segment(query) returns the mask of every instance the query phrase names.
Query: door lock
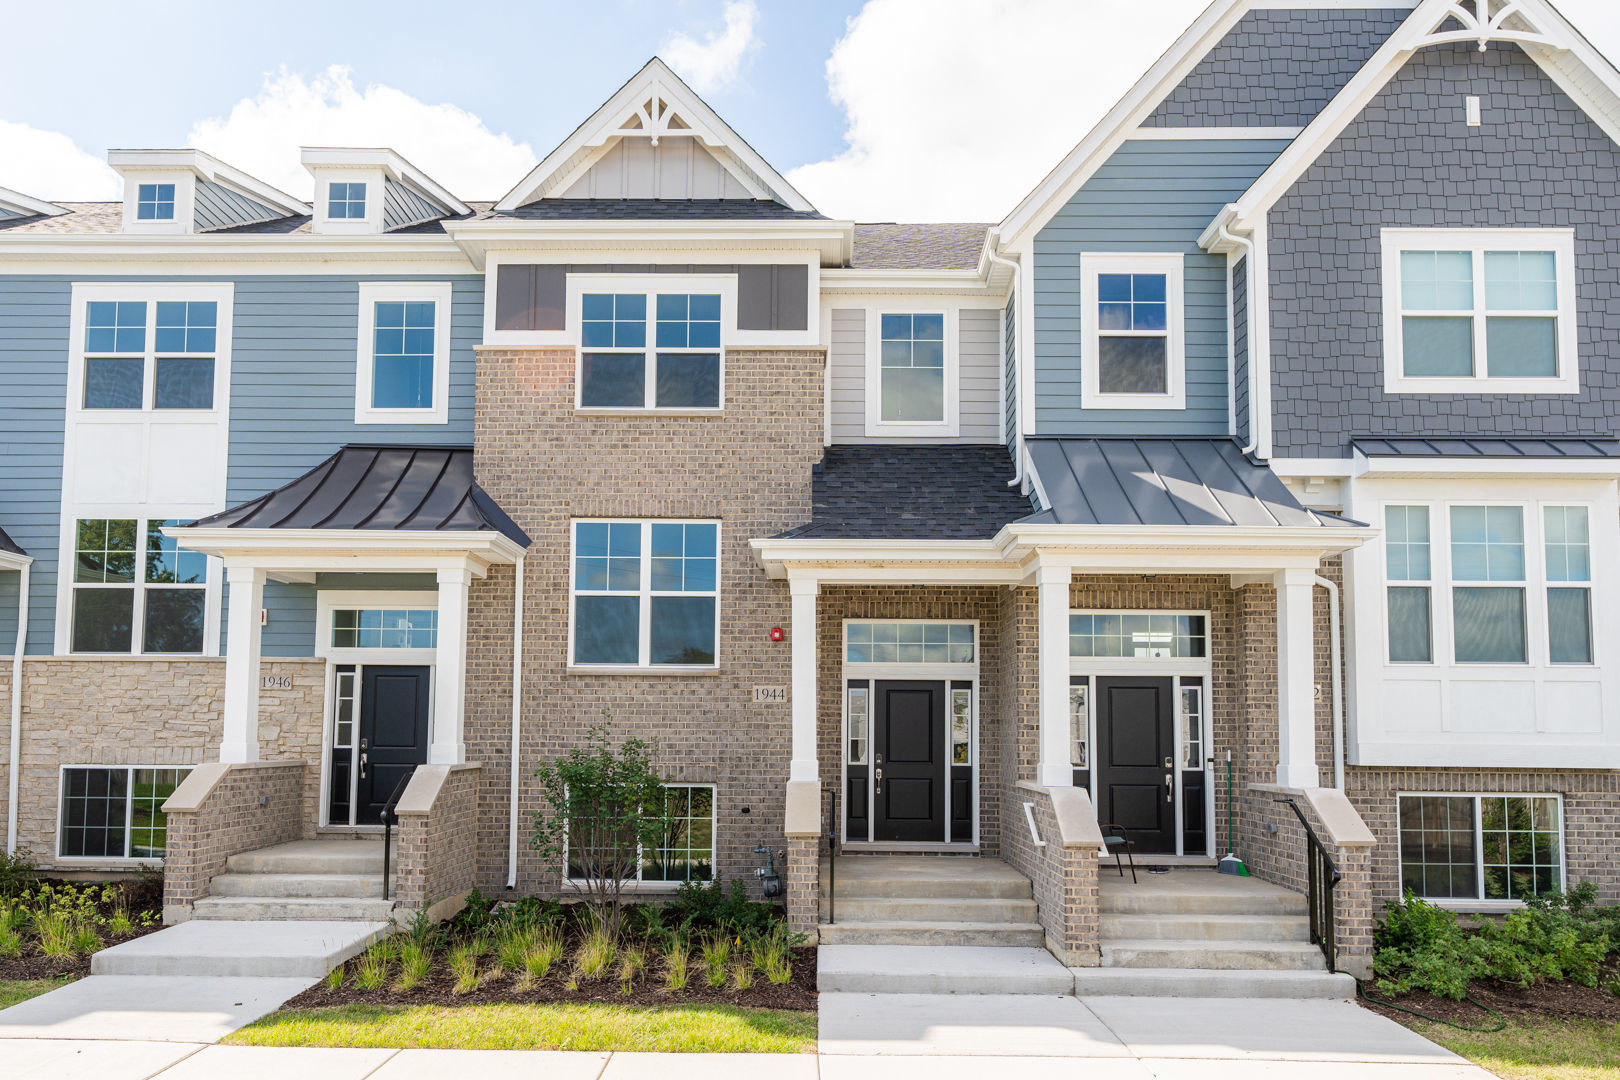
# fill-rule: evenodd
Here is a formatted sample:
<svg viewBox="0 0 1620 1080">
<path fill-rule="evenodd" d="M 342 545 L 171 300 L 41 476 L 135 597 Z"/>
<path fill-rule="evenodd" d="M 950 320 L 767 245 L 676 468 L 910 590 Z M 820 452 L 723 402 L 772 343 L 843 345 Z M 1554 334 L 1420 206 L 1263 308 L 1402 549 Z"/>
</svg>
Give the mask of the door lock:
<svg viewBox="0 0 1620 1080">
<path fill-rule="evenodd" d="M 1173 770 L 1173 758 L 1166 756 L 1163 762 L 1163 767 L 1167 770 Z"/>
</svg>

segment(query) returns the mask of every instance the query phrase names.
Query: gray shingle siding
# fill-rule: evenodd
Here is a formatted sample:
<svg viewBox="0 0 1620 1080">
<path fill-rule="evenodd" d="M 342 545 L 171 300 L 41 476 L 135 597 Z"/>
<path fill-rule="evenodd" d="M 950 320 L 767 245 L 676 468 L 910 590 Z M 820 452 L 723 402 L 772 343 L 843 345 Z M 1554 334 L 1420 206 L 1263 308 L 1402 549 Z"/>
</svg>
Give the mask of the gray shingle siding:
<svg viewBox="0 0 1620 1080">
<path fill-rule="evenodd" d="M 1253 10 L 1242 17 L 1230 33 L 1209 52 L 1143 124 L 1152 127 L 1255 126 L 1302 126 L 1310 122 L 1411 12 L 1408 8 L 1325 10 Z"/>
<path fill-rule="evenodd" d="M 1405 66 L 1275 206 L 1269 216 L 1275 455 L 1347 457 L 1352 438 L 1425 435 L 1558 437 L 1610 435 L 1620 408 L 1620 158 L 1620 149 L 1517 46 L 1494 45 L 1484 54 L 1468 45 L 1427 48 Z M 1575 230 L 1581 388 L 1578 395 L 1384 395 L 1380 231 L 1381 227 L 1557 227 Z M 1465 126 L 1464 98 L 1475 93 L 1483 98 L 1483 127 Z"/>
<path fill-rule="evenodd" d="M 1043 228 L 1035 239 L 1034 288 L 1036 432 L 1041 435 L 1228 435 L 1227 295 L 1225 256 L 1212 256 L 1198 247 L 1197 238 L 1224 205 L 1240 196 L 1287 146 L 1286 140 L 1131 141 L 1124 144 Z M 1177 252 L 1185 254 L 1185 327 L 1187 362 L 1187 408 L 1183 410 L 1081 410 L 1081 255 L 1087 252 Z"/>
<path fill-rule="evenodd" d="M 1251 429 L 1249 390 L 1247 260 L 1245 256 L 1231 265 L 1232 342 L 1232 372 L 1234 434 L 1244 446 L 1248 445 Z"/>
</svg>

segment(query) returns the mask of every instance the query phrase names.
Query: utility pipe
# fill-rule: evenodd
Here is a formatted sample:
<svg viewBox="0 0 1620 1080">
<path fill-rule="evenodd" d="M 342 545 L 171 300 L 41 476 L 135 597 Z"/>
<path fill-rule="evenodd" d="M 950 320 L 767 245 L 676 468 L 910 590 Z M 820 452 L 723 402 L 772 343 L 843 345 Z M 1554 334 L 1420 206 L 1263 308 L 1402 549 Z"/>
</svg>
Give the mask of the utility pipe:
<svg viewBox="0 0 1620 1080">
<path fill-rule="evenodd" d="M 17 849 L 22 693 L 22 675 L 27 635 L 31 561 L 19 566 L 19 586 L 18 615 L 11 678 L 11 702 L 8 751 L 8 791 L 6 849 L 8 854 L 15 854 Z"/>
<path fill-rule="evenodd" d="M 517 878 L 519 819 L 518 799 L 520 779 L 520 761 L 524 611 L 524 570 L 526 551 L 518 556 L 515 566 L 512 682 L 511 757 L 509 792 L 509 840 L 507 889 L 515 889 Z"/>
<path fill-rule="evenodd" d="M 1008 268 L 1013 276 L 1011 295 L 1015 304 L 1015 312 L 1021 316 L 1025 299 L 1021 294 L 1020 287 L 1023 280 L 1019 263 L 1002 256 L 987 247 L 986 256 L 991 262 Z M 1015 476 L 1006 484 L 1009 488 L 1022 485 L 1025 478 L 1025 451 L 1020 409 L 1015 408 L 1015 440 L 1014 444 Z M 1017 338 L 1015 323 L 1014 337 L 1015 358 L 1032 345 Z M 1008 390 L 1023 391 L 1027 389 L 1016 385 L 1016 378 L 1013 386 L 1009 386 Z M 1021 366 L 1015 360 L 1014 371 L 1016 377 Z M 1005 355 L 1000 358 L 1004 368 Z"/>
<path fill-rule="evenodd" d="M 1245 315 L 1250 327 L 1248 338 L 1252 342 L 1253 307 L 1254 245 L 1252 238 L 1241 237 L 1230 232 L 1226 222 L 1221 221 L 1217 234 L 1221 241 L 1242 247 L 1246 283 L 1245 300 L 1247 307 Z M 1259 443 L 1260 426 L 1258 416 L 1259 403 L 1256 395 L 1255 368 L 1251 345 L 1246 371 L 1248 395 L 1250 442 L 1239 451 L 1242 455 L 1247 456 L 1254 452 Z M 1229 337 L 1229 369 L 1235 369 L 1235 337 Z"/>
<path fill-rule="evenodd" d="M 1342 676 L 1342 641 L 1340 623 L 1340 590 L 1337 584 L 1324 576 L 1316 575 L 1315 583 L 1327 590 L 1329 597 L 1330 621 L 1331 687 L 1332 697 L 1334 788 L 1343 792 L 1345 777 L 1345 721 Z"/>
</svg>

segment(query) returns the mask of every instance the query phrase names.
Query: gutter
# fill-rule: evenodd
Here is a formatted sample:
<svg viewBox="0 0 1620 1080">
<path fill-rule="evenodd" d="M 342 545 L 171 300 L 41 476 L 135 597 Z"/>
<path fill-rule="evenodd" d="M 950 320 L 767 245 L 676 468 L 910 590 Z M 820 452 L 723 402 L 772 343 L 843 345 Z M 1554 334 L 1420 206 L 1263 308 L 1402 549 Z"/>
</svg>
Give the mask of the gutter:
<svg viewBox="0 0 1620 1080">
<path fill-rule="evenodd" d="M 6 850 L 9 855 L 17 852 L 18 811 L 22 698 L 22 671 L 26 646 L 31 560 L 19 566 L 19 586 L 18 617 L 11 677 L 11 702 L 8 753 L 8 788 Z"/>
<path fill-rule="evenodd" d="M 1254 354 L 1254 306 L 1255 246 L 1252 238 L 1235 235 L 1229 231 L 1229 225 L 1233 218 L 1232 207 L 1228 206 L 1215 222 L 1215 236 L 1218 243 L 1242 249 L 1245 269 L 1246 291 L 1247 348 L 1248 354 L 1246 368 L 1250 437 L 1248 444 L 1241 448 L 1240 453 L 1246 457 L 1254 453 L 1260 442 L 1260 414 L 1256 383 L 1256 366 Z M 1236 357 L 1234 336 L 1229 323 L 1228 355 L 1230 371 L 1235 370 Z M 1230 306 L 1230 276 L 1228 272 L 1227 288 Z"/>
<path fill-rule="evenodd" d="M 1008 268 L 1013 276 L 1011 292 L 1019 319 L 1023 317 L 1026 298 L 1023 293 L 1023 277 L 1020 264 L 997 253 L 994 249 L 1000 238 L 999 230 L 992 230 L 984 251 L 985 256 L 990 262 Z M 1017 487 L 1023 490 L 1026 472 L 1026 453 L 1021 406 L 1016 412 L 1019 421 L 1015 424 L 1014 456 L 1015 464 L 1015 475 L 1007 484 L 1008 488 Z M 1024 341 L 1022 335 L 1015 335 L 1015 374 L 1022 374 L 1021 359 L 1025 350 L 1031 347 L 1033 343 Z M 1013 388 L 1014 392 L 1021 395 L 1029 390 L 1021 384 Z M 1004 368 L 1005 357 L 998 358 Z M 1006 404 L 1003 400 L 1003 413 Z"/>
<path fill-rule="evenodd" d="M 518 798 L 520 778 L 521 708 L 524 613 L 524 581 L 525 551 L 515 562 L 511 730 L 509 800 L 509 829 L 507 890 L 516 889 L 519 824 Z"/>
</svg>

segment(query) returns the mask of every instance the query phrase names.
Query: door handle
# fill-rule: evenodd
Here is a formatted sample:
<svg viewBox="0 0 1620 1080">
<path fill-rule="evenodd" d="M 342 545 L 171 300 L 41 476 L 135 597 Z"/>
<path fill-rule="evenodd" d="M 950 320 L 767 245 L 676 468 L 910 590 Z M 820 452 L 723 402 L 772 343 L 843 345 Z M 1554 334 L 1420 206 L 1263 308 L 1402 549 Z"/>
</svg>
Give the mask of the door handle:
<svg viewBox="0 0 1620 1080">
<path fill-rule="evenodd" d="M 359 776 L 362 780 L 366 777 L 366 773 L 368 762 L 368 757 L 366 753 L 362 752 L 359 758 Z"/>
<path fill-rule="evenodd" d="M 1173 792 L 1174 782 L 1172 773 L 1166 773 L 1164 777 L 1165 796 L 1167 803 L 1173 802 Z"/>
<path fill-rule="evenodd" d="M 883 778 L 883 770 L 876 767 L 874 776 L 875 788 L 875 793 L 881 793 L 881 786 Z"/>
</svg>

